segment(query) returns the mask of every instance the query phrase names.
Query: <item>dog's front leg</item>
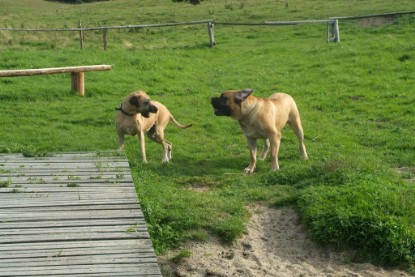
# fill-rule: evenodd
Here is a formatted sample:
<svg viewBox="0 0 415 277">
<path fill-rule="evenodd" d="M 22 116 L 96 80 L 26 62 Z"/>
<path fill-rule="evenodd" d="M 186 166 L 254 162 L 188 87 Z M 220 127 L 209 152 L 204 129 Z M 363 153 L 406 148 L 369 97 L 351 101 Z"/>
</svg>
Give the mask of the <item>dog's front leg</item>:
<svg viewBox="0 0 415 277">
<path fill-rule="evenodd" d="M 120 150 L 120 151 L 124 149 L 124 133 L 121 131 L 117 130 L 118 140 L 118 150 Z"/>
<path fill-rule="evenodd" d="M 145 147 L 145 141 L 144 132 L 140 130 L 139 134 L 139 138 L 141 149 L 142 161 L 145 163 L 147 163 Z"/>
<path fill-rule="evenodd" d="M 248 145 L 250 153 L 250 162 L 249 166 L 245 168 L 244 172 L 248 174 L 250 174 L 254 172 L 256 168 L 256 158 L 257 146 L 256 139 L 254 138 L 247 138 L 248 142 Z"/>
</svg>

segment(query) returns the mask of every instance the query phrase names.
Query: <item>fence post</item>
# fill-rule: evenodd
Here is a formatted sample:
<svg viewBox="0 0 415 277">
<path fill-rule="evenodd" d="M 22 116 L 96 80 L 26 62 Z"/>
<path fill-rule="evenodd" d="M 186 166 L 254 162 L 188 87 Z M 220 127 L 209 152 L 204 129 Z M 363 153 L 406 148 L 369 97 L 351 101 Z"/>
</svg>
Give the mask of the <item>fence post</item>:
<svg viewBox="0 0 415 277">
<path fill-rule="evenodd" d="M 83 50 L 83 34 L 81 20 L 79 20 L 79 26 L 80 30 L 79 31 L 80 45 L 80 49 Z"/>
<path fill-rule="evenodd" d="M 332 41 L 338 43 L 340 42 L 340 34 L 339 29 L 338 18 L 330 18 L 330 25 L 331 33 L 333 37 L 329 39 L 328 40 L 328 41 Z"/>
<path fill-rule="evenodd" d="M 216 45 L 214 38 L 214 33 L 213 29 L 214 25 L 212 21 L 209 21 L 208 24 L 208 31 L 210 42 L 210 47 L 212 47 Z"/>
<path fill-rule="evenodd" d="M 107 28 L 104 28 L 103 31 L 103 40 L 104 50 L 107 50 Z"/>
</svg>

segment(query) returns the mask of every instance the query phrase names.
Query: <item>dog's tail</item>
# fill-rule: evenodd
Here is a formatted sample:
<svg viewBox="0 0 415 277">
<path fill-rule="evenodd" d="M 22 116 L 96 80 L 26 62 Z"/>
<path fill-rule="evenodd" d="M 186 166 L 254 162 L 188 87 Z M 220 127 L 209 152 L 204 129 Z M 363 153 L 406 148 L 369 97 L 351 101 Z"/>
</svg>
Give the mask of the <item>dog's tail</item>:
<svg viewBox="0 0 415 277">
<path fill-rule="evenodd" d="M 182 129 L 184 129 L 188 128 L 192 126 L 192 124 L 182 125 L 178 122 L 177 122 L 173 116 L 172 114 L 170 117 L 170 120 L 173 124 Z"/>
</svg>

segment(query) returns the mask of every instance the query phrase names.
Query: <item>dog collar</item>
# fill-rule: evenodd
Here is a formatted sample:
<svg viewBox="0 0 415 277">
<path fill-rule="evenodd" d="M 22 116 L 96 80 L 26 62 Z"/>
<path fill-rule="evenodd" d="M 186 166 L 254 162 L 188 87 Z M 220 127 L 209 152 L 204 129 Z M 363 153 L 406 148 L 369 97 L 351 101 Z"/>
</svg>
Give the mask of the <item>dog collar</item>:
<svg viewBox="0 0 415 277">
<path fill-rule="evenodd" d="M 120 104 L 120 107 L 116 108 L 115 109 L 122 112 L 124 115 L 130 116 L 134 116 L 137 114 L 133 114 L 129 113 L 122 108 L 122 104 Z"/>
</svg>

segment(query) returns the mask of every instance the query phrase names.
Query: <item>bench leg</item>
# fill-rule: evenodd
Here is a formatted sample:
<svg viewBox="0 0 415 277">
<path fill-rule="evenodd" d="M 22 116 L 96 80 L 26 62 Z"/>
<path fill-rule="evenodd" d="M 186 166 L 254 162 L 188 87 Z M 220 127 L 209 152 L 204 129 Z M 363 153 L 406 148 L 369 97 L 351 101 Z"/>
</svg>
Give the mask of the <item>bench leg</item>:
<svg viewBox="0 0 415 277">
<path fill-rule="evenodd" d="M 77 92 L 80 96 L 84 96 L 85 91 L 84 82 L 84 72 L 72 72 L 71 75 L 71 89 Z"/>
</svg>

